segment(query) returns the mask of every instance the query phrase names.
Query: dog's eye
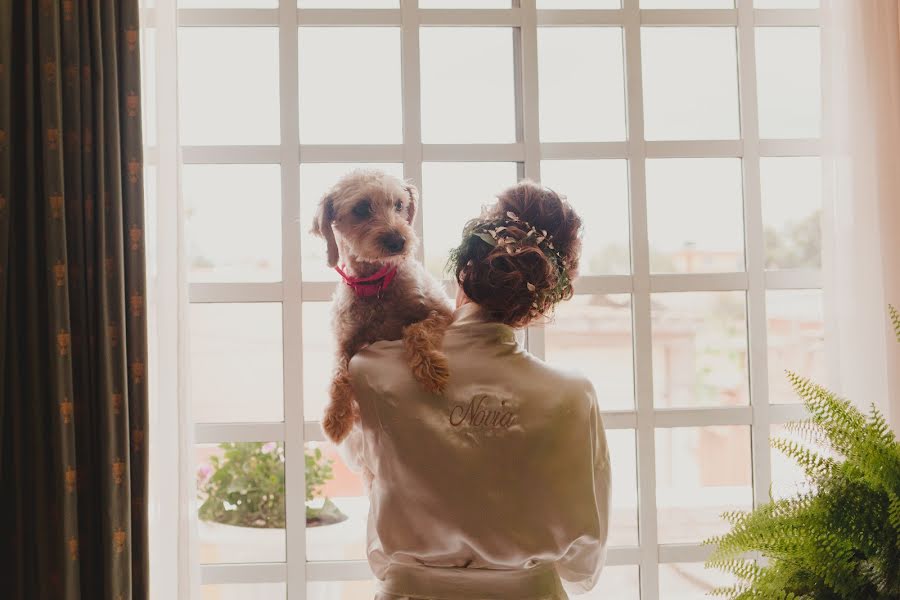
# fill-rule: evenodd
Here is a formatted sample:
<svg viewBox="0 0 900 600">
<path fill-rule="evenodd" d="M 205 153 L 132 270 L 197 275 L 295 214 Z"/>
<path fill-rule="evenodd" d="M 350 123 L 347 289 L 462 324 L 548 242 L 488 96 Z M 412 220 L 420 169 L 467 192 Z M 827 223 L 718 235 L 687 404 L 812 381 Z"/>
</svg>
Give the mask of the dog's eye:
<svg viewBox="0 0 900 600">
<path fill-rule="evenodd" d="M 353 214 L 358 217 L 365 217 L 369 216 L 370 212 L 370 205 L 368 200 L 357 203 L 352 210 Z"/>
<path fill-rule="evenodd" d="M 403 209 L 403 201 L 399 199 L 395 202 L 395 210 L 400 213 Z"/>
</svg>

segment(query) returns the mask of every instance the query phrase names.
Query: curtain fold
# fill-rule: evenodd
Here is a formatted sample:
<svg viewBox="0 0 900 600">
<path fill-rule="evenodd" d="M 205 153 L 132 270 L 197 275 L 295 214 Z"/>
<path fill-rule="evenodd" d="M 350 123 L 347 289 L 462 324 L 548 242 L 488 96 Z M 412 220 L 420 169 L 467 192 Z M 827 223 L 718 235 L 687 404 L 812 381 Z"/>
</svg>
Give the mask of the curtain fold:
<svg viewBox="0 0 900 600">
<path fill-rule="evenodd" d="M 1 0 L 0 5 L 0 491 L 0 576 L 4 598 L 147 598 L 146 335 L 138 10 L 135 0 Z"/>
<path fill-rule="evenodd" d="M 895 341 L 887 310 L 889 302 L 900 309 L 900 109 L 900 10 L 897 0 L 823 0 L 823 86 L 826 148 L 824 164 L 827 229 L 834 233 L 824 249 L 826 309 L 831 329 L 831 372 L 837 376 L 836 386 L 842 394 L 867 409 L 873 402 L 883 411 L 895 430 L 900 432 L 900 345 Z"/>
</svg>

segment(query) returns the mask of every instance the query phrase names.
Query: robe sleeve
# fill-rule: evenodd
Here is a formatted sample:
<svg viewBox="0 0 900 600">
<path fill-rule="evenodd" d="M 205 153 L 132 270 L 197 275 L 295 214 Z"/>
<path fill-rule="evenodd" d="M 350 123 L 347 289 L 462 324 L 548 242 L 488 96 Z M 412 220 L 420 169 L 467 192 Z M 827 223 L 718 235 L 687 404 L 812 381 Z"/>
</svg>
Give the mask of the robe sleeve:
<svg viewBox="0 0 900 600">
<path fill-rule="evenodd" d="M 590 504 L 585 512 L 592 515 L 591 522 L 586 525 L 584 534 L 574 541 L 565 555 L 557 561 L 556 567 L 566 592 L 573 595 L 586 593 L 594 588 L 604 565 L 606 558 L 611 487 L 611 474 L 607 442 L 593 386 L 589 385 L 588 393 L 591 405 L 589 418 L 585 424 L 589 428 L 590 450 L 592 454 L 592 468 L 590 473 L 585 473 L 585 493 L 583 501 Z M 572 511 L 581 514 L 582 511 Z"/>
<path fill-rule="evenodd" d="M 353 424 L 353 426 L 346 438 L 337 445 L 337 451 L 342 460 L 349 469 L 360 476 L 364 482 L 367 493 L 370 488 L 373 477 L 370 463 L 369 463 L 364 433 L 359 422 Z"/>
</svg>

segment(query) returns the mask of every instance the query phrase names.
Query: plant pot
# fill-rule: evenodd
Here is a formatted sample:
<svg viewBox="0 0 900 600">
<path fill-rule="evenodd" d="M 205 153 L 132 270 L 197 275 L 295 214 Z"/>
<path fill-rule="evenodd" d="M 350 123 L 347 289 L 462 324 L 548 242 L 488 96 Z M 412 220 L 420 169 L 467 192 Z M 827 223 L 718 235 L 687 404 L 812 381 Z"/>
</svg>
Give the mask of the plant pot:
<svg viewBox="0 0 900 600">
<path fill-rule="evenodd" d="M 306 508 L 306 521 L 307 527 L 316 527 L 334 524 L 344 521 L 348 518 L 328 497 L 320 502 L 316 499 L 307 503 Z"/>
<path fill-rule="evenodd" d="M 276 562 L 283 562 L 285 558 L 285 530 L 281 528 L 264 528 L 244 527 L 200 520 L 198 524 L 199 557 L 201 563 Z"/>
</svg>

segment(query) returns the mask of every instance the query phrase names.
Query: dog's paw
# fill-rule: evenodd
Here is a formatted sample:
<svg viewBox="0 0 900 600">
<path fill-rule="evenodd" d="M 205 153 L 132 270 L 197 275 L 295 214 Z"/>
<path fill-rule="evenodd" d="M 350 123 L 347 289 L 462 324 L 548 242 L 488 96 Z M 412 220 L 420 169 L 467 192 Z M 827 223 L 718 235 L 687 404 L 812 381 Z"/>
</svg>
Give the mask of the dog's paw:
<svg viewBox="0 0 900 600">
<path fill-rule="evenodd" d="M 355 415 L 353 411 L 341 411 L 335 410 L 333 406 L 329 406 L 326 410 L 322 422 L 322 429 L 326 435 L 333 443 L 338 444 L 350 433 L 354 421 Z"/>
</svg>

